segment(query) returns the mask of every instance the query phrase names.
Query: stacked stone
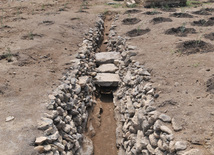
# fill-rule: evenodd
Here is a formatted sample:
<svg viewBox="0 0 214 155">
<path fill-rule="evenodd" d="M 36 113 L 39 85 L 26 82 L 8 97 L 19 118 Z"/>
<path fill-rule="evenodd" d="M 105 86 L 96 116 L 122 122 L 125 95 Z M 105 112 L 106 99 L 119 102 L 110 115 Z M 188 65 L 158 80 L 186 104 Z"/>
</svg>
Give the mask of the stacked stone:
<svg viewBox="0 0 214 155">
<path fill-rule="evenodd" d="M 122 81 L 119 87 L 115 93 L 114 91 L 115 118 L 117 123 L 116 134 L 116 144 L 119 149 L 119 155 L 138 155 L 136 154 L 145 155 L 165 155 L 186 154 L 182 151 L 187 148 L 187 141 L 176 141 L 173 132 L 178 131 L 182 129 L 182 127 L 173 122 L 173 127 L 171 117 L 165 114 L 161 113 L 156 110 L 155 101 L 155 97 L 158 97 L 158 94 L 155 94 L 155 90 L 150 82 L 150 74 L 143 65 L 131 59 L 132 56 L 136 55 L 136 53 L 128 51 L 135 48 L 132 46 L 126 46 L 126 39 L 119 36 L 114 35 L 109 38 L 107 50 L 112 51 L 120 52 L 123 59 L 116 63 L 119 69 L 118 73 Z M 114 31 L 115 26 L 113 22 L 112 27 L 112 31 Z M 112 34 L 116 34 L 116 32 L 112 32 Z"/>
<path fill-rule="evenodd" d="M 93 146 L 92 141 L 83 135 L 87 123 L 88 115 L 88 108 L 92 106 L 95 102 L 92 98 L 93 93 L 95 88 L 92 82 L 92 77 L 97 75 L 94 71 L 96 66 L 95 62 L 94 55 L 103 37 L 103 31 L 104 23 L 101 17 L 96 24 L 95 28 L 90 30 L 86 35 L 76 57 L 77 59 L 72 61 L 73 65 L 68 73 L 62 78 L 62 82 L 53 93 L 52 95 L 49 95 L 51 102 L 49 103 L 47 108 L 51 111 L 50 114 L 44 114 L 46 115 L 39 124 L 38 129 L 43 130 L 45 134 L 41 137 L 36 138 L 35 145 L 35 150 L 38 150 L 39 153 L 43 153 L 47 155 L 78 155 L 86 154 L 88 155 L 93 154 Z M 83 148 L 84 143 L 87 143 L 86 147 Z"/>
</svg>

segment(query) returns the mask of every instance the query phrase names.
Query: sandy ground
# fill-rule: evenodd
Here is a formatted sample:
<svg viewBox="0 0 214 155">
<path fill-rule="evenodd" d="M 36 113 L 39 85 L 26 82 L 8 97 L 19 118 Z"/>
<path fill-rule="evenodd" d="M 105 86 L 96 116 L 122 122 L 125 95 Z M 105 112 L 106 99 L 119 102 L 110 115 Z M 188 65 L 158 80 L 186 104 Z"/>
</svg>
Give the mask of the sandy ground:
<svg viewBox="0 0 214 155">
<path fill-rule="evenodd" d="M 99 1 L 89 1 L 88 5 L 79 1 L 64 0 L 52 1 L 37 0 L 21 1 L 0 1 L 0 17 L 1 21 L 0 36 L 0 55 L 6 55 L 7 59 L 0 60 L 0 138 L 0 154 L 15 155 L 25 155 L 36 154 L 33 150 L 33 146 L 30 145 L 34 140 L 36 136 L 41 134 L 37 129 L 37 122 L 45 111 L 45 107 L 48 100 L 48 94 L 59 84 L 59 80 L 70 66 L 70 62 L 74 57 L 79 43 L 81 43 L 85 33 L 93 26 L 98 14 L 108 10 L 117 11 L 120 19 L 116 22 L 118 34 L 125 37 L 127 32 L 135 28 L 140 29 L 150 28 L 150 32 L 146 33 L 145 35 L 134 37 L 128 40 L 128 44 L 136 46 L 138 55 L 134 59 L 144 63 L 146 67 L 151 70 L 153 84 L 156 88 L 160 96 L 156 101 L 160 111 L 164 112 L 180 121 L 183 127 L 182 131 L 176 133 L 176 138 L 181 139 L 188 140 L 193 148 L 201 148 L 208 154 L 214 154 L 214 140 L 213 136 L 214 128 L 214 106 L 214 95 L 206 91 L 206 82 L 214 73 L 214 57 L 213 52 L 200 54 L 182 55 L 182 51 L 176 53 L 177 49 L 177 45 L 181 42 L 189 40 L 202 40 L 213 45 L 213 41 L 204 38 L 204 35 L 214 31 L 213 26 L 205 27 L 192 26 L 190 22 L 201 19 L 207 19 L 214 16 L 214 15 L 194 15 L 194 18 L 181 18 L 169 17 L 172 12 L 167 12 L 156 9 L 152 9 L 136 8 L 143 12 L 135 14 L 122 14 L 129 8 L 106 6 L 105 0 Z M 185 37 L 163 34 L 168 29 L 174 27 L 182 26 L 185 22 L 185 27 L 191 27 L 196 29 L 197 34 L 189 34 Z M 214 7 L 213 2 L 196 8 L 178 8 L 176 12 L 186 12 L 193 15 L 192 11 L 208 7 Z M 134 17 L 138 18 L 142 21 L 134 25 L 123 25 L 121 21 L 126 18 L 132 18 Z M 172 19 L 172 22 L 166 22 L 154 25 L 151 20 L 156 17 L 164 17 Z M 162 12 L 162 14 L 152 15 L 142 14 L 147 11 Z M 8 122 L 4 122 L 7 116 L 14 116 L 15 120 Z M 86 7 L 90 9 L 83 9 Z"/>
<path fill-rule="evenodd" d="M 213 113 L 214 95 L 206 91 L 207 90 L 206 83 L 209 78 L 213 77 L 214 71 L 214 56 L 213 52 L 205 53 L 199 53 L 188 55 L 183 54 L 176 46 L 181 42 L 191 40 L 199 40 L 204 41 L 213 45 L 213 41 L 204 38 L 204 35 L 214 32 L 213 26 L 205 27 L 192 26 L 191 22 L 201 19 L 207 19 L 214 16 L 212 15 L 195 15 L 191 13 L 202 8 L 214 7 L 214 4 L 209 4 L 202 7 L 194 8 L 178 8 L 176 12 L 188 13 L 194 16 L 194 18 L 181 18 L 169 17 L 174 12 L 165 12 L 158 9 L 138 9 L 142 12 L 135 14 L 120 14 L 119 19 L 117 22 L 117 26 L 118 35 L 125 36 L 127 32 L 133 29 L 145 29 L 149 28 L 151 31 L 143 35 L 131 38 L 127 43 L 131 45 L 137 46 L 137 50 L 138 55 L 133 59 L 145 64 L 145 65 L 152 73 L 152 81 L 157 93 L 161 96 L 156 101 L 160 111 L 164 112 L 178 120 L 183 127 L 182 131 L 176 133 L 175 138 L 189 141 L 192 147 L 204 149 L 206 155 L 214 154 L 214 140 L 213 136 L 214 128 L 214 124 Z M 185 37 L 181 37 L 172 35 L 165 35 L 165 31 L 173 27 L 175 28 L 184 24 L 185 22 L 185 28 L 192 28 L 196 29 L 197 34 L 189 34 Z M 127 18 L 137 18 L 142 21 L 134 25 L 123 25 L 121 21 Z M 165 22 L 154 25 L 151 20 L 157 17 L 163 17 L 172 19 L 172 22 Z M 163 14 L 149 15 L 143 14 L 148 11 L 155 12 L 160 12 Z"/>
</svg>

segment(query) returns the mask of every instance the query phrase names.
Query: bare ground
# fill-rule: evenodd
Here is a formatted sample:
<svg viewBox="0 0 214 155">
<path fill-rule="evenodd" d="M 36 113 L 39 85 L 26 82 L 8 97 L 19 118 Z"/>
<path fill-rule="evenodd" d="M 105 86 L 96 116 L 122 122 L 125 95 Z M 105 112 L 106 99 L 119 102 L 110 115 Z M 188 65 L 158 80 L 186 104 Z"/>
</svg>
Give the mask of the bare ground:
<svg viewBox="0 0 214 155">
<path fill-rule="evenodd" d="M 37 154 L 30 145 L 36 136 L 41 134 L 37 129 L 37 122 L 45 111 L 45 106 L 48 101 L 48 94 L 57 86 L 62 75 L 70 65 L 70 60 L 74 58 L 76 50 L 84 35 L 94 24 L 97 14 L 109 10 L 119 12 L 119 19 L 117 22 L 117 30 L 119 35 L 125 36 L 127 32 L 133 29 L 145 29 L 150 28 L 149 32 L 141 36 L 134 37 L 130 40 L 128 40 L 128 44 L 137 46 L 137 55 L 134 59 L 144 63 L 146 67 L 150 69 L 152 73 L 152 80 L 157 92 L 160 96 L 156 101 L 160 111 L 164 112 L 180 121 L 183 127 L 182 131 L 176 133 L 175 138 L 188 140 L 193 147 L 202 149 L 205 155 L 214 154 L 214 118 L 214 96 L 212 92 L 207 92 L 207 81 L 214 75 L 214 53 L 197 53 L 188 55 L 182 54 L 181 50 L 177 48 L 178 44 L 184 41 L 193 40 L 202 40 L 213 45 L 212 41 L 203 37 L 206 34 L 213 33 L 214 27 L 204 27 L 192 26 L 191 22 L 202 19 L 208 20 L 214 13 L 210 15 L 195 15 L 191 13 L 200 9 L 203 7 L 193 8 L 177 8 L 177 12 L 185 12 L 194 16 L 193 18 L 178 18 L 169 16 L 174 12 L 168 12 L 157 10 L 163 14 L 147 15 L 142 13 L 148 11 L 154 12 L 156 10 L 139 8 L 137 9 L 142 11 L 135 14 L 123 14 L 128 8 L 106 6 L 104 1 L 89 1 L 88 9 L 82 9 L 82 2 L 77 1 L 67 1 L 63 0 L 57 1 L 46 1 L 42 0 L 36 1 L 31 0 L 22 2 L 12 2 L 0 1 L 1 15 L 0 44 L 0 55 L 7 55 L 7 59 L 0 60 L 0 137 L 1 141 L 0 148 L 0 154 L 15 155 L 22 155 Z M 185 37 L 163 34 L 168 29 L 184 25 L 184 22 L 186 27 L 196 28 L 197 34 L 189 34 Z M 142 21 L 134 25 L 123 25 L 121 21 L 127 17 L 137 18 Z M 165 22 L 154 25 L 151 20 L 156 17 L 172 18 L 172 22 Z M 7 116 L 15 116 L 14 120 L 10 122 L 4 122 Z M 213 3 L 202 6 L 205 7 L 214 7 Z M 13 62 L 7 62 L 12 59 Z"/>
</svg>

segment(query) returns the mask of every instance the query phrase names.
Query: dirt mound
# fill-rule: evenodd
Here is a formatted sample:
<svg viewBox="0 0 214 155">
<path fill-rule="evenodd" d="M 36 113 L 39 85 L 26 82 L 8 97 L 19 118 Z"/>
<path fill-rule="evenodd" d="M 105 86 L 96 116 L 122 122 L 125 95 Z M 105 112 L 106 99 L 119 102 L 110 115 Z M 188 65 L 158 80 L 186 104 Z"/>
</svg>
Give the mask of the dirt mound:
<svg viewBox="0 0 214 155">
<path fill-rule="evenodd" d="M 128 10 L 123 13 L 125 14 L 133 14 L 141 12 L 141 10 L 133 9 L 132 10 Z"/>
<path fill-rule="evenodd" d="M 163 14 L 161 12 L 153 11 L 148 11 L 142 14 L 150 15 Z"/>
<path fill-rule="evenodd" d="M 180 53 L 185 54 L 190 55 L 188 54 L 204 53 L 213 52 L 214 48 L 213 45 L 210 44 L 200 40 L 189 40 L 191 41 L 186 41 L 181 43 L 176 47 L 178 47 L 178 51 L 176 52 L 182 52 Z"/>
<path fill-rule="evenodd" d="M 210 80 L 209 78 L 208 81 L 206 82 L 207 92 L 209 92 L 213 94 L 214 94 L 214 74 L 212 78 L 211 76 Z"/>
<path fill-rule="evenodd" d="M 127 36 L 132 37 L 140 36 L 145 34 L 151 31 L 149 30 L 151 29 L 134 29 L 126 33 Z"/>
<path fill-rule="evenodd" d="M 193 14 L 202 15 L 212 15 L 211 12 L 214 12 L 214 9 L 212 8 L 203 8 L 197 11 L 192 12 Z"/>
<path fill-rule="evenodd" d="M 182 26 L 175 28 L 171 28 L 165 31 L 165 34 L 170 35 L 174 35 L 184 37 L 188 35 L 186 34 L 192 34 L 196 33 L 196 30 L 193 28 L 186 28 L 183 26 Z"/>
<path fill-rule="evenodd" d="M 197 21 L 193 21 L 191 25 L 196 26 L 206 26 L 204 27 L 209 26 L 213 26 L 214 24 L 214 17 L 210 17 L 212 18 L 209 18 L 209 20 L 206 20 L 202 19 Z"/>
<path fill-rule="evenodd" d="M 214 39 L 214 33 L 210 33 L 203 36 L 208 39 L 213 41 Z"/>
<path fill-rule="evenodd" d="M 158 24 L 164 22 L 171 22 L 173 21 L 169 18 L 159 17 L 155 17 L 157 18 L 153 18 L 151 22 L 153 22 L 153 24 Z"/>
<path fill-rule="evenodd" d="M 176 12 L 176 9 L 174 8 L 167 7 L 163 7 L 162 6 L 161 11 L 168 12 Z"/>
<path fill-rule="evenodd" d="M 170 17 L 183 18 L 193 18 L 193 16 L 187 13 L 174 13 L 170 15 Z"/>
<path fill-rule="evenodd" d="M 139 23 L 141 20 L 137 18 L 127 18 L 125 19 L 121 22 L 125 25 L 133 25 Z"/>
</svg>

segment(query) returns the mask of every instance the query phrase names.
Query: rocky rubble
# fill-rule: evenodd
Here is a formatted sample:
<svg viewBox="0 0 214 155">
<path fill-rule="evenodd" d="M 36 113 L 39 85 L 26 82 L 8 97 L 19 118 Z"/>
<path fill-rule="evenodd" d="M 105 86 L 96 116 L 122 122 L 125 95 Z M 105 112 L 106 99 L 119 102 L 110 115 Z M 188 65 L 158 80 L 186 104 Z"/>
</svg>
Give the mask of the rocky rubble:
<svg viewBox="0 0 214 155">
<path fill-rule="evenodd" d="M 83 134 L 87 124 L 88 116 L 88 109 L 97 103 L 92 98 L 96 89 L 95 84 L 103 83 L 103 86 L 108 86 L 116 81 L 117 91 L 114 92 L 115 118 L 117 123 L 116 134 L 116 145 L 119 150 L 118 155 L 135 155 L 139 154 L 146 155 L 162 155 L 189 154 L 201 152 L 200 150 L 194 149 L 187 151 L 188 143 L 175 137 L 174 132 L 182 131 L 182 127 L 177 123 L 175 119 L 165 114 L 158 111 L 155 102 L 155 90 L 152 86 L 150 74 L 145 67 L 136 61 L 132 60 L 132 56 L 137 54 L 131 51 L 130 46 L 126 45 L 126 39 L 116 35 L 114 22 L 109 33 L 109 40 L 106 41 L 107 45 L 107 52 L 104 57 L 100 53 L 96 54 L 96 51 L 103 37 L 103 29 L 104 23 L 101 17 L 96 24 L 95 28 L 90 30 L 86 36 L 77 55 L 77 59 L 72 61 L 73 65 L 70 70 L 62 79 L 62 83 L 49 97 L 51 101 L 47 107 L 50 111 L 50 114 L 46 114 L 39 124 L 38 129 L 43 130 L 45 135 L 36 138 L 35 143 L 35 148 L 39 153 L 43 153 L 47 155 L 93 155 L 93 145 L 91 140 Z M 100 75 L 103 74 L 114 75 L 116 80 L 107 79 Z M 108 53 L 113 56 L 108 59 Z M 115 21 L 119 18 L 116 15 Z M 97 68 L 97 63 L 101 66 Z"/>
<path fill-rule="evenodd" d="M 135 155 L 139 154 L 146 155 L 166 155 L 185 154 L 189 154 L 189 152 L 200 151 L 196 149 L 184 152 L 188 146 L 187 141 L 182 140 L 178 139 L 174 136 L 174 132 L 182 131 L 182 126 L 178 125 L 175 119 L 165 114 L 158 111 L 155 102 L 155 97 L 159 94 L 155 94 L 155 90 L 152 86 L 152 84 L 150 81 L 150 74 L 145 67 L 136 61 L 132 60 L 132 56 L 136 56 L 136 52 L 131 52 L 129 48 L 130 46 L 126 45 L 126 39 L 119 36 L 113 36 L 109 38 L 108 47 L 108 51 L 116 51 L 121 53 L 123 59 L 116 63 L 120 71 L 118 73 L 122 81 L 116 92 L 114 92 L 115 118 L 117 122 L 116 137 L 116 144 L 119 150 L 118 155 Z M 115 27 L 113 22 L 113 27 Z"/>
<path fill-rule="evenodd" d="M 83 135 L 87 123 L 88 115 L 88 108 L 96 103 L 92 98 L 93 93 L 95 88 L 92 82 L 92 77 L 96 76 L 96 72 L 94 71 L 96 66 L 95 61 L 95 53 L 103 37 L 103 29 L 104 23 L 101 16 L 96 23 L 95 28 L 90 30 L 86 35 L 76 57 L 78 59 L 72 60 L 73 64 L 69 71 L 62 79 L 61 85 L 57 87 L 53 94 L 49 95 L 50 101 L 47 108 L 50 110 L 50 114 L 45 114 L 45 117 L 41 119 L 41 120 L 37 128 L 44 131 L 44 135 L 35 139 L 35 148 L 39 153 L 43 153 L 47 155 L 74 155 L 83 154 L 88 155 L 93 154 L 93 145 L 91 140 Z"/>
</svg>

